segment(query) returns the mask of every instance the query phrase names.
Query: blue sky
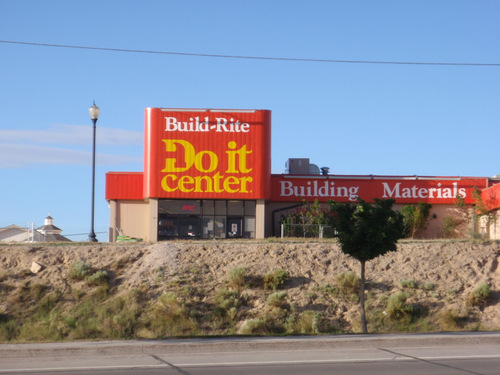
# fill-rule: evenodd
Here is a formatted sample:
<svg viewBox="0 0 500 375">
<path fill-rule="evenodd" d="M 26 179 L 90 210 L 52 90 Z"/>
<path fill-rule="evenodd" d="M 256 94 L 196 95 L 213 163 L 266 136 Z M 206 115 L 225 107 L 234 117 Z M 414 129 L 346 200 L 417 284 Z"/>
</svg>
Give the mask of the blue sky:
<svg viewBox="0 0 500 375">
<path fill-rule="evenodd" d="M 329 166 L 333 174 L 387 174 L 391 175 L 492 176 L 500 173 L 498 150 L 500 110 L 500 1 L 331 1 L 260 0 L 246 1 L 95 0 L 77 1 L 0 0 L 0 88 L 0 162 L 1 194 L 0 227 L 15 224 L 25 227 L 29 221 L 40 227 L 48 213 L 71 240 L 86 240 L 90 227 L 92 124 L 87 111 L 94 101 L 102 109 L 97 125 L 97 148 L 95 230 L 100 241 L 107 240 L 109 213 L 104 196 L 104 176 L 107 171 L 142 171 L 144 111 L 146 107 L 261 109 L 272 110 L 272 172 L 283 173 L 288 157 L 306 157 L 319 166 Z M 492 64 L 498 65 L 445 65 L 327 62 L 207 57 L 175 53 L 353 61 Z M 9 43 L 14 42 L 165 52 L 174 54 L 128 52 Z"/>
</svg>

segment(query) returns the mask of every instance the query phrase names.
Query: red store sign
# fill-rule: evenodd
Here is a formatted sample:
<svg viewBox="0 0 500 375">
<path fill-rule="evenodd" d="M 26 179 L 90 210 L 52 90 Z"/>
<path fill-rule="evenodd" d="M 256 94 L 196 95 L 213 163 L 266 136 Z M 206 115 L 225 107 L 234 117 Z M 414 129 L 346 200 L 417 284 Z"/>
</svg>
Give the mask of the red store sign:
<svg viewBox="0 0 500 375">
<path fill-rule="evenodd" d="M 271 201 L 299 201 L 304 200 L 311 201 L 316 200 L 323 202 L 331 200 L 339 202 L 356 202 L 358 197 L 370 203 L 375 198 L 393 198 L 398 203 L 408 204 L 422 202 L 441 204 L 452 204 L 456 202 L 457 197 L 463 198 L 466 203 L 474 203 L 472 192 L 476 189 L 484 189 L 487 185 L 487 180 L 483 178 L 453 177 L 435 177 L 431 178 L 419 177 L 358 176 L 338 176 L 304 177 L 300 176 L 273 175 L 271 181 Z"/>
<path fill-rule="evenodd" d="M 270 131 L 271 113 L 266 110 L 224 110 L 147 108 L 145 114 L 144 196 L 161 198 L 202 199 L 265 199 L 268 194 L 270 178 Z"/>
</svg>

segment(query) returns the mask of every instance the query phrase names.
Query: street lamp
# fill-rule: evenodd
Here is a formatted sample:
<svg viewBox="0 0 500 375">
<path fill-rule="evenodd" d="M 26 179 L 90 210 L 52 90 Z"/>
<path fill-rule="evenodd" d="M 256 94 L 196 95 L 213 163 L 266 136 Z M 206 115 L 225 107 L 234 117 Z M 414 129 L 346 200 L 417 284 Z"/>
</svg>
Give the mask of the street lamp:
<svg viewBox="0 0 500 375">
<path fill-rule="evenodd" d="M 94 231 L 94 212 L 95 190 L 95 171 L 96 137 L 96 124 L 99 116 L 100 110 L 95 104 L 94 101 L 92 107 L 89 108 L 90 117 L 93 123 L 93 141 L 92 164 L 92 192 L 91 215 L 91 230 L 88 237 L 88 242 L 98 242 L 96 235 Z"/>
</svg>

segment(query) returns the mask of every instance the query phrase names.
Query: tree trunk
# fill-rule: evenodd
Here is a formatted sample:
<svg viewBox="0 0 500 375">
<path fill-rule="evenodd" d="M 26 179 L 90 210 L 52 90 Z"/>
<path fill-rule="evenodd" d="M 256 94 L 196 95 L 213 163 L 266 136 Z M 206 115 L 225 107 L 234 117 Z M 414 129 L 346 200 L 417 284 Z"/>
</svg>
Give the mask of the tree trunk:
<svg viewBox="0 0 500 375">
<path fill-rule="evenodd" d="M 366 316 L 365 309 L 365 261 L 359 261 L 361 262 L 360 289 L 361 321 L 362 332 L 364 333 L 368 333 L 367 328 Z"/>
</svg>

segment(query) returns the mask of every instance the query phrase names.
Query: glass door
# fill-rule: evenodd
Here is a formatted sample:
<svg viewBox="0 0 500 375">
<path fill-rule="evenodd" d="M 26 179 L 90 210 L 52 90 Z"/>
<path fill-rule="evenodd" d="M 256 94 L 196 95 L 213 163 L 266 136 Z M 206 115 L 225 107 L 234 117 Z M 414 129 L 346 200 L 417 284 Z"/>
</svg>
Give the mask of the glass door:
<svg viewBox="0 0 500 375">
<path fill-rule="evenodd" d="M 241 238 L 243 234 L 243 218 L 239 217 L 240 218 L 231 217 L 233 218 L 227 218 L 227 234 L 228 238 Z"/>
</svg>

